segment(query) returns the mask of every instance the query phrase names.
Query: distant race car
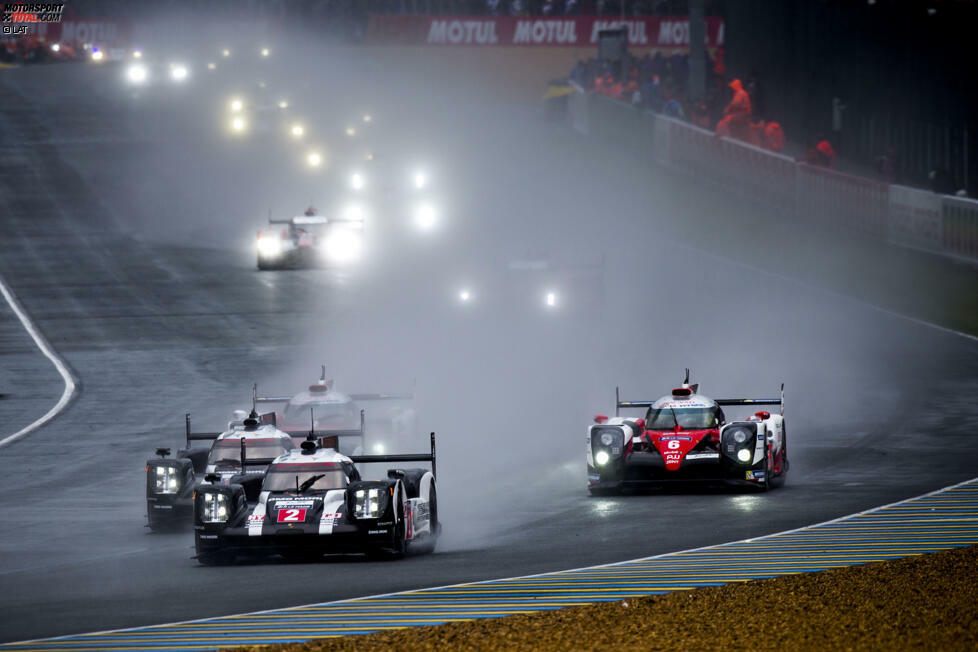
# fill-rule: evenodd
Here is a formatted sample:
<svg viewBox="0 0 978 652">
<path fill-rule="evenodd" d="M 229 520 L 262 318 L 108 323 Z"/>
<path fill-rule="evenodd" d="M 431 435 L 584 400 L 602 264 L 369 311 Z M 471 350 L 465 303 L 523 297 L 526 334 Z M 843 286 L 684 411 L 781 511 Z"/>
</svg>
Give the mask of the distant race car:
<svg viewBox="0 0 978 652">
<path fill-rule="evenodd" d="M 315 209 L 311 207 L 301 216 L 296 216 L 289 219 L 269 219 L 269 228 L 258 231 L 256 243 L 257 264 L 258 270 L 316 267 L 331 264 L 341 265 L 355 262 L 360 256 L 363 244 L 363 220 L 357 216 L 330 218 L 316 214 Z"/>
<path fill-rule="evenodd" d="M 232 421 L 223 433 L 195 433 L 191 431 L 190 414 L 186 415 L 186 448 L 179 450 L 174 457 L 168 457 L 171 453 L 169 448 L 157 448 L 158 458 L 146 462 L 146 493 L 148 525 L 153 530 L 182 525 L 189 525 L 192 521 L 194 491 L 206 473 L 226 484 L 232 482 L 251 487 L 250 477 L 261 477 L 271 460 L 297 447 L 291 435 L 275 427 L 273 415 L 259 415 L 253 411 L 250 416 L 242 421 Z M 210 448 L 192 448 L 192 441 L 212 440 Z"/>
<path fill-rule="evenodd" d="M 323 364 L 319 381 L 308 386 L 307 390 L 292 396 L 257 396 L 256 404 L 283 404 L 274 414 L 274 421 L 282 429 L 301 439 L 311 428 L 322 435 L 322 446 L 350 455 L 358 455 L 365 452 L 381 454 L 416 434 L 416 414 L 410 403 L 414 397 L 412 393 L 396 394 L 362 393 L 346 394 L 334 389 L 334 381 L 326 379 L 326 368 Z M 359 406 L 364 402 L 374 402 L 378 407 L 367 412 Z"/>
<path fill-rule="evenodd" d="M 264 474 L 257 504 L 250 504 L 246 489 L 239 484 L 219 485 L 217 475 L 209 475 L 196 492 L 194 515 L 197 560 L 206 565 L 230 563 L 238 556 L 281 555 L 288 559 L 310 561 L 327 554 L 365 553 L 369 555 L 396 558 L 410 552 L 432 552 L 440 532 L 435 485 L 435 435 L 431 433 L 431 454 L 346 456 L 330 448 L 321 448 L 313 436 L 302 443 L 301 450 L 292 450 L 275 459 Z M 432 469 L 389 469 L 386 478 L 374 481 L 362 480 L 355 463 L 430 461 Z"/>
<path fill-rule="evenodd" d="M 588 430 L 586 454 L 589 492 L 596 495 L 618 492 L 625 488 L 661 484 L 679 481 L 708 481 L 747 485 L 765 490 L 783 483 L 789 467 L 783 406 L 783 384 L 780 398 L 738 399 L 712 399 L 698 393 L 698 384 L 689 384 L 688 369 L 685 382 L 669 394 L 654 401 L 620 401 L 616 390 L 616 417 L 597 415 Z M 721 406 L 761 406 L 782 405 L 781 415 L 759 410 L 746 419 L 727 421 Z M 618 416 L 620 408 L 646 408 L 645 417 L 632 419 Z"/>
</svg>

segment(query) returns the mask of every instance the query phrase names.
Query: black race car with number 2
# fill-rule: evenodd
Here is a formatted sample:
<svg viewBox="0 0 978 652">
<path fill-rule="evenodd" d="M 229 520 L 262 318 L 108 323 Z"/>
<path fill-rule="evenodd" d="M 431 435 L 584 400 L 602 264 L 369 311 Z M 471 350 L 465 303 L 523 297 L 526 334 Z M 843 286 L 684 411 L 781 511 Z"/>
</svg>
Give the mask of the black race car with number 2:
<svg viewBox="0 0 978 652">
<path fill-rule="evenodd" d="M 397 558 L 409 552 L 432 552 L 440 531 L 435 484 L 435 436 L 431 433 L 431 454 L 345 456 L 330 448 L 320 448 L 313 437 L 302 443 L 301 450 L 293 450 L 275 459 L 265 473 L 257 504 L 249 504 L 244 487 L 236 484 L 220 485 L 217 476 L 208 476 L 206 483 L 197 488 L 194 507 L 195 539 L 197 558 L 204 565 L 229 563 L 239 556 L 281 555 L 287 559 L 314 560 L 325 554 L 365 553 L 374 556 Z M 429 460 L 433 469 L 389 469 L 385 478 L 378 480 L 362 480 L 355 464 L 403 462 Z"/>
</svg>

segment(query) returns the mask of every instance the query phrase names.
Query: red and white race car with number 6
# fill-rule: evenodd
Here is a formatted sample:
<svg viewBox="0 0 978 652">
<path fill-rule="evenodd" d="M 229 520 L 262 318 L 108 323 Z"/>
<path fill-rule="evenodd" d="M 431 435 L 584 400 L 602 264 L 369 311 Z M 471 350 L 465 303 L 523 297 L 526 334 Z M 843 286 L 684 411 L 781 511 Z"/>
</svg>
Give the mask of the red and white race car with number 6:
<svg viewBox="0 0 978 652">
<path fill-rule="evenodd" d="M 688 369 L 684 383 L 656 401 L 620 401 L 616 388 L 616 417 L 596 415 L 594 425 L 589 426 L 587 440 L 587 465 L 589 491 L 595 495 L 618 492 L 625 488 L 662 484 L 679 481 L 710 481 L 755 486 L 763 491 L 784 483 L 788 467 L 786 433 L 783 411 L 783 384 L 779 398 L 731 399 L 712 399 L 698 393 L 698 384 L 690 385 Z M 780 415 L 761 410 L 746 418 L 727 422 L 722 406 L 762 406 L 781 405 Z M 645 418 L 626 418 L 617 415 L 622 408 L 645 408 Z"/>
</svg>

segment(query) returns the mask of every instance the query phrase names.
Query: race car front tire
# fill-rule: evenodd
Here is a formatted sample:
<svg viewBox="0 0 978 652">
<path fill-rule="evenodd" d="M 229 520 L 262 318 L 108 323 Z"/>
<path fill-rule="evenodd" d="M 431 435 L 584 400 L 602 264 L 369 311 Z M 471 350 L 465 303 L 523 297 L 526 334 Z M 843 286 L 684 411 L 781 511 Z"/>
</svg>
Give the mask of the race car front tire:
<svg viewBox="0 0 978 652">
<path fill-rule="evenodd" d="M 436 486 L 432 483 L 429 494 L 429 505 L 430 533 L 408 543 L 407 551 L 411 554 L 429 554 L 434 552 L 437 542 L 437 538 L 440 533 L 440 524 L 438 520 L 437 501 Z"/>
</svg>

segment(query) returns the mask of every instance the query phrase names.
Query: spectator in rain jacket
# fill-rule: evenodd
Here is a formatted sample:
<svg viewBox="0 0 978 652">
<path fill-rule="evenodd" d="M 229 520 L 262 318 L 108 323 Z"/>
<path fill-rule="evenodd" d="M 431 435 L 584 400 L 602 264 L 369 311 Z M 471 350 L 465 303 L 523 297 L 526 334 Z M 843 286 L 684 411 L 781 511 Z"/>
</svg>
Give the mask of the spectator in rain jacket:
<svg viewBox="0 0 978 652">
<path fill-rule="evenodd" d="M 775 152 L 779 152 L 783 151 L 785 142 L 783 131 L 779 123 L 775 121 L 767 122 L 764 133 L 764 145 L 766 149 Z"/>
<path fill-rule="evenodd" d="M 831 168 L 834 166 L 834 161 L 836 157 L 836 153 L 830 142 L 825 139 L 821 139 L 815 146 L 819 159 L 819 164 L 824 167 Z"/>
<path fill-rule="evenodd" d="M 716 129 L 717 134 L 723 136 L 730 136 L 742 140 L 749 140 L 749 127 L 751 112 L 751 104 L 749 96 L 743 88 L 739 79 L 734 79 L 729 85 L 733 92 L 733 97 L 724 110 L 724 116 L 718 123 Z"/>
</svg>

